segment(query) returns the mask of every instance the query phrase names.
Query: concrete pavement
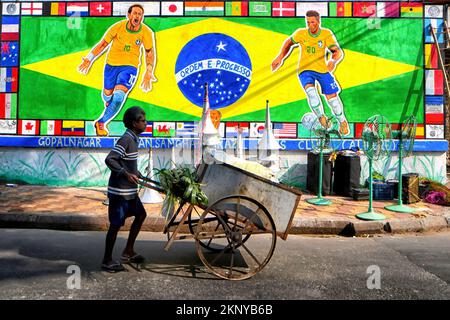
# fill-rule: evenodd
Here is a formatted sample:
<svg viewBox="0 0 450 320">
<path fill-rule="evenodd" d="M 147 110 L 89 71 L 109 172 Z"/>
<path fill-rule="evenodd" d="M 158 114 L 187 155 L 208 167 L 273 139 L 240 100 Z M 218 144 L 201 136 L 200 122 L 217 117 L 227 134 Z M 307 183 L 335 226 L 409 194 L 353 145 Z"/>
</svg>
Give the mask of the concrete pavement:
<svg viewBox="0 0 450 320">
<path fill-rule="evenodd" d="M 108 228 L 107 207 L 103 203 L 106 198 L 105 194 L 106 188 L 49 187 L 45 186 L 19 185 L 15 187 L 8 187 L 4 183 L 0 187 L 0 227 L 17 228 L 39 228 L 65 230 L 92 231 L 106 230 Z M 422 232 L 446 230 L 450 227 L 450 208 L 422 202 L 410 205 L 420 210 L 413 214 L 404 214 L 392 212 L 383 208 L 394 201 L 374 201 L 374 209 L 386 216 L 386 220 L 378 221 L 363 221 L 356 218 L 356 214 L 367 211 L 369 201 L 355 201 L 350 198 L 332 196 L 328 197 L 334 203 L 329 206 L 316 206 L 309 204 L 304 200 L 313 196 L 304 194 L 296 211 L 290 232 L 292 234 L 321 234 L 355 236 L 361 236 L 377 234 L 394 234 L 412 232 Z M 141 230 L 162 232 L 165 220 L 160 214 L 161 204 L 145 204 L 148 215 Z M 128 230 L 132 219 L 128 219 L 123 230 Z"/>
</svg>

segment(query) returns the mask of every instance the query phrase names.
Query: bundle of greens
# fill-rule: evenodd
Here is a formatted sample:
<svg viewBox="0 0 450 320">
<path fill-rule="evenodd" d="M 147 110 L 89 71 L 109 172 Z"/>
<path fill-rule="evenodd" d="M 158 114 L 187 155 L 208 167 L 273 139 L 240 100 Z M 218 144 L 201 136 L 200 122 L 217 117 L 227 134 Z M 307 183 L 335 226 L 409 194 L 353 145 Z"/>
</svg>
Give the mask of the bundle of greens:
<svg viewBox="0 0 450 320">
<path fill-rule="evenodd" d="M 194 170 L 186 166 L 177 166 L 173 169 L 161 169 L 157 170 L 156 174 L 159 179 L 161 186 L 165 191 L 166 195 L 162 209 L 162 214 L 166 219 L 170 219 L 174 212 L 175 204 L 178 202 L 188 202 L 194 205 L 206 206 L 208 204 L 208 200 L 201 188 L 201 184 L 197 182 L 198 178 Z"/>
</svg>

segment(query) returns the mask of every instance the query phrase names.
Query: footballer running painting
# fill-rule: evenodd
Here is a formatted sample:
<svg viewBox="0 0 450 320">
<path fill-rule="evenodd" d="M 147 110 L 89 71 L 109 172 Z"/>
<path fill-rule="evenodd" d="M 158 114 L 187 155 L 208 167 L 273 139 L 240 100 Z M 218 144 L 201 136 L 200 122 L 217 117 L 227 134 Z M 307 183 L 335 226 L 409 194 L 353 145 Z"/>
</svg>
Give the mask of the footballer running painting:
<svg viewBox="0 0 450 320">
<path fill-rule="evenodd" d="M 78 71 L 84 74 L 88 73 L 90 68 L 96 59 L 107 51 L 107 56 L 104 71 L 104 81 L 102 93 L 102 99 L 104 103 L 104 109 L 100 116 L 94 123 L 97 136 L 109 136 L 107 125 L 120 111 L 126 100 L 128 94 L 133 88 L 136 82 L 141 62 L 142 47 L 145 52 L 145 60 L 146 68 L 141 87 L 144 92 L 149 92 L 152 88 L 152 83 L 157 81 L 154 74 L 156 59 L 155 37 L 152 29 L 143 23 L 144 17 L 144 9 L 140 4 L 135 4 L 130 6 L 128 10 L 127 19 L 118 22 L 114 24 L 108 29 L 100 42 L 96 44 L 87 56 L 82 58 L 82 63 L 78 66 Z"/>
<path fill-rule="evenodd" d="M 317 88 L 315 83 L 319 83 L 321 91 L 325 96 L 327 103 L 339 122 L 339 131 L 344 136 L 350 134 L 350 130 L 349 125 L 344 113 L 343 104 L 339 96 L 340 88 L 332 72 L 334 71 L 338 63 L 342 60 L 344 55 L 332 31 L 320 26 L 320 15 L 317 11 L 311 10 L 306 13 L 306 19 L 307 28 L 301 28 L 296 30 L 289 38 L 285 40 L 279 54 L 273 61 L 271 65 L 272 73 L 280 68 L 285 60 L 290 54 L 295 46 L 299 46 L 301 49 L 298 68 L 298 76 L 302 87 L 306 93 L 308 104 L 323 126 L 327 126 L 327 120 Z M 327 60 L 328 52 L 331 57 Z"/>
</svg>

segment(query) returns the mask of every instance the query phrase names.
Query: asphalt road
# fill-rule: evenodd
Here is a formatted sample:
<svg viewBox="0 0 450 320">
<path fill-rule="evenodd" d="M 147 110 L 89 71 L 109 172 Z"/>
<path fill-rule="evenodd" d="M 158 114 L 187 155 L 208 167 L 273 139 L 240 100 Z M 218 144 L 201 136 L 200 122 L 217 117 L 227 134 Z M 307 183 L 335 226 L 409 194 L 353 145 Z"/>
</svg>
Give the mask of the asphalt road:
<svg viewBox="0 0 450 320">
<path fill-rule="evenodd" d="M 167 253 L 163 248 L 167 237 L 160 233 L 140 233 L 135 249 L 146 257 L 147 262 L 139 271 L 127 265 L 127 272 L 112 274 L 100 270 L 100 262 L 103 252 L 105 232 L 71 232 L 25 229 L 0 229 L 0 299 L 204 299 L 224 299 L 228 300 L 253 299 L 450 299 L 450 232 L 422 235 L 390 236 L 367 238 L 321 237 L 290 236 L 286 242 L 278 238 L 275 253 L 266 268 L 250 279 L 240 282 L 221 280 L 207 272 L 197 255 L 193 241 L 178 241 Z M 115 253 L 117 258 L 125 244 L 127 233 L 120 233 Z M 78 266 L 81 276 L 78 283 L 76 276 Z"/>
</svg>

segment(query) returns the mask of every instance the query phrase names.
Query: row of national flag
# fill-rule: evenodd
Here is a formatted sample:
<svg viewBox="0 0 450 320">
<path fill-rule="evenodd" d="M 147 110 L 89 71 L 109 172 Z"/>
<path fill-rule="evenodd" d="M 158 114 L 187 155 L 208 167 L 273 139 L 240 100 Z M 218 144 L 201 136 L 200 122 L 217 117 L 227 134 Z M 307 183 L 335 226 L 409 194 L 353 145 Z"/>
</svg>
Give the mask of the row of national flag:
<svg viewBox="0 0 450 320">
<path fill-rule="evenodd" d="M 444 44 L 444 39 L 443 34 L 444 28 L 443 9 L 443 5 L 425 5 L 424 35 L 425 81 L 425 98 L 424 111 L 425 135 L 427 139 L 444 139 L 444 126 L 445 122 L 444 103 L 444 76 L 443 72 L 440 68 L 439 57 L 439 51 Z M 434 37 L 432 31 L 434 31 Z"/>
<path fill-rule="evenodd" d="M 7 134 L 51 136 L 95 136 L 95 132 L 93 129 L 92 122 L 88 122 L 75 120 L 26 120 L 0 119 L 0 134 Z M 141 137 L 168 137 L 191 138 L 196 137 L 196 134 L 194 122 L 149 122 L 147 128 L 146 132 L 142 133 Z M 416 139 L 422 139 L 426 137 L 429 139 L 443 139 L 444 125 L 441 124 L 443 115 L 443 108 L 442 104 L 427 104 L 426 124 L 418 124 L 416 131 Z M 228 123 L 221 123 L 220 133 L 223 138 L 236 138 L 238 128 L 243 128 L 242 136 L 245 138 L 260 138 L 264 130 L 264 123 L 240 122 L 230 122 Z M 292 123 L 273 123 L 273 131 L 276 138 L 283 139 L 310 138 L 310 134 L 308 130 L 301 128 L 302 124 Z M 125 130 L 122 123 L 118 121 L 114 121 L 109 124 L 110 136 L 121 136 Z M 364 123 L 355 123 L 351 125 L 352 134 L 346 138 L 361 138 L 361 134 Z M 399 128 L 399 124 L 392 124 L 393 129 Z M 427 100 L 427 103 L 441 103 L 438 101 L 431 102 Z"/>
<path fill-rule="evenodd" d="M 304 16 L 307 10 L 317 10 L 322 16 L 341 17 L 424 17 L 425 93 L 425 126 L 421 128 L 422 134 L 418 133 L 417 138 L 443 138 L 444 116 L 443 98 L 444 90 L 444 75 L 439 68 L 438 51 L 444 43 L 444 32 L 443 5 L 423 5 L 417 2 L 298 2 L 291 1 L 273 2 L 256 1 L 248 2 L 240 1 L 210 2 L 154 1 L 143 3 L 146 15 L 161 16 L 274 16 Z M 124 16 L 132 2 L 101 2 L 2 2 L 1 6 L 0 45 L 1 50 L 0 63 L 0 120 L 0 134 L 47 135 L 96 135 L 91 123 L 83 121 L 49 120 L 17 120 L 17 110 L 19 34 L 20 15 L 91 16 Z M 150 123 L 144 135 L 157 137 L 162 136 L 192 136 L 193 124 L 172 122 L 158 129 L 158 123 Z M 274 123 L 274 133 L 279 138 L 308 138 L 301 133 L 301 125 L 294 123 Z M 243 137 L 258 138 L 262 131 L 265 123 L 238 123 L 244 128 Z M 220 129 L 221 137 L 233 137 L 237 135 L 235 123 L 222 123 Z M 113 128 L 111 135 L 120 135 L 124 132 L 122 122 L 111 122 Z M 435 32 L 438 44 L 436 44 L 431 32 L 432 27 Z M 354 124 L 356 138 L 358 124 Z"/>
<path fill-rule="evenodd" d="M 442 19 L 425 19 L 425 42 L 429 42 L 424 44 L 425 68 L 425 115 L 426 137 L 430 139 L 444 139 L 444 125 L 445 121 L 444 114 L 444 76 L 443 71 L 439 67 L 438 50 L 440 50 L 440 40 L 437 36 L 437 44 L 431 35 L 430 27 L 432 27 L 436 34 L 441 29 L 443 23 Z"/>
<path fill-rule="evenodd" d="M 149 16 L 263 16 L 286 17 L 304 16 L 308 10 L 317 10 L 321 16 L 346 17 L 423 17 L 424 7 L 421 2 L 382 2 L 370 1 L 348 2 L 325 2 L 269 1 L 185 1 L 117 2 L 101 1 L 87 2 L 6 2 L 2 4 L 2 15 L 25 15 L 64 16 L 125 16 L 130 5 L 140 3 L 144 8 L 144 15 Z M 426 10 L 425 17 L 430 16 Z"/>
<path fill-rule="evenodd" d="M 432 128 L 430 126 L 418 123 L 416 127 L 416 139 L 424 139 L 426 135 L 426 131 L 427 132 L 431 131 Z M 355 123 L 354 132 L 354 137 L 358 139 L 361 138 L 363 128 L 365 124 L 363 123 Z M 400 123 L 392 123 L 391 125 L 391 129 L 394 130 L 398 130 L 402 127 Z M 427 133 L 427 138 L 429 138 L 428 134 Z"/>
<path fill-rule="evenodd" d="M 5 113 L 5 109 L 0 109 L 0 134 L 54 136 L 96 136 L 92 121 L 66 120 L 25 120 L 1 119 Z M 427 138 L 443 139 L 443 99 L 439 98 L 427 97 L 426 124 L 417 124 L 416 138 L 420 139 Z M 166 137 L 193 138 L 197 136 L 196 124 L 192 122 L 148 122 L 146 131 L 140 136 L 145 137 Z M 262 137 L 265 125 L 263 122 L 226 122 L 220 124 L 219 131 L 222 138 L 237 138 L 238 128 L 242 129 L 242 136 L 245 138 L 258 138 Z M 297 123 L 275 123 L 273 124 L 273 132 L 276 138 L 284 139 L 310 138 L 310 132 Z M 120 136 L 124 133 L 125 129 L 122 122 L 118 121 L 112 121 L 108 126 L 110 132 L 110 136 Z M 361 138 L 361 134 L 364 123 L 351 123 L 351 135 L 345 138 Z M 394 130 L 398 124 L 392 124 Z M 4 97 L 0 96 L 0 102 Z"/>
<path fill-rule="evenodd" d="M 16 118 L 17 112 L 17 103 L 15 95 L 9 94 L 0 94 L 0 122 L 4 124 L 13 121 L 17 124 L 17 129 L 10 128 L 4 132 L 0 127 L 0 134 L 39 135 L 43 136 L 47 135 L 66 136 L 95 136 L 94 121 L 70 120 L 36 120 L 10 119 Z M 189 138 L 196 137 L 198 131 L 196 122 L 192 121 L 186 122 L 148 122 L 146 130 L 141 135 L 145 137 L 182 137 Z M 231 138 L 237 136 L 238 128 L 243 128 L 242 136 L 248 138 L 257 138 L 261 137 L 264 130 L 264 123 L 260 122 L 225 122 L 220 124 L 219 132 L 222 137 Z M 274 135 L 278 138 L 294 139 L 297 138 L 297 123 L 273 123 L 273 129 Z M 122 121 L 112 121 L 107 125 L 111 136 L 120 136 L 124 133 L 125 129 Z"/>
</svg>

